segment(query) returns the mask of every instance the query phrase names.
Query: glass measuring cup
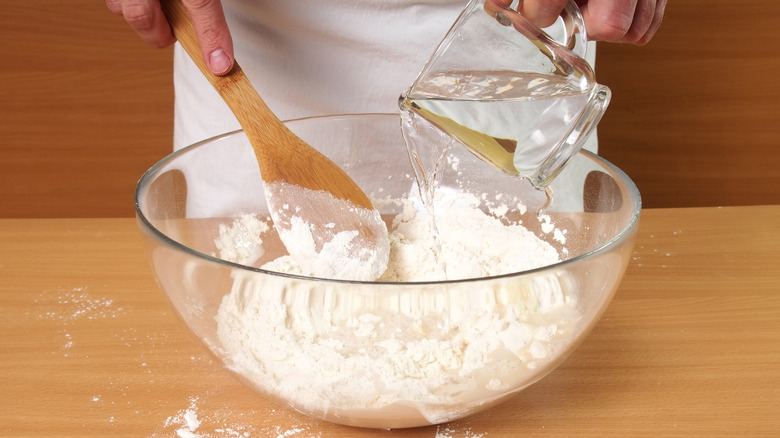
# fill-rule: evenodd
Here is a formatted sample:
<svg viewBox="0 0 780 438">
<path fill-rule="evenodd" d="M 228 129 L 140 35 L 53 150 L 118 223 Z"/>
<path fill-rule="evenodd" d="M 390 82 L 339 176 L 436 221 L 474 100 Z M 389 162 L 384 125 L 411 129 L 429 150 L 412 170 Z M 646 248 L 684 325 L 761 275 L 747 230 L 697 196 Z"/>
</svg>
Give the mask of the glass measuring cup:
<svg viewBox="0 0 780 438">
<path fill-rule="evenodd" d="M 596 82 L 594 71 L 585 59 L 587 40 L 582 15 L 574 1 L 569 1 L 556 23 L 542 31 L 517 12 L 519 0 L 471 0 L 449 31 L 412 85 L 398 100 L 405 123 L 417 126 L 421 123 L 433 125 L 461 142 L 478 156 L 511 175 L 528 178 L 536 188 L 545 188 L 567 162 L 583 145 L 598 123 L 607 107 L 611 94 L 608 88 Z"/>
</svg>

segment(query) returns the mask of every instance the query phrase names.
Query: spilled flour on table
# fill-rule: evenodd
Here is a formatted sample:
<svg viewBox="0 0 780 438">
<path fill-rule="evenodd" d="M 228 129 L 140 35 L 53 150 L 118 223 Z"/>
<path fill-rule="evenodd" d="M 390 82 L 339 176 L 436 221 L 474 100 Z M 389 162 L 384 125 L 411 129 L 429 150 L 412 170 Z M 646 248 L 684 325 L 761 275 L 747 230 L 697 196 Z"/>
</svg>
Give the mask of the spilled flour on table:
<svg viewBox="0 0 780 438">
<path fill-rule="evenodd" d="M 435 438 L 483 438 L 487 436 L 487 433 L 477 433 L 473 432 L 470 428 L 462 429 L 464 428 L 456 428 L 451 425 L 438 425 L 436 431 Z"/>
<path fill-rule="evenodd" d="M 45 291 L 33 302 L 37 305 L 45 305 L 48 309 L 38 315 L 39 319 L 56 320 L 63 323 L 71 322 L 82 319 L 95 320 L 109 318 L 115 318 L 124 313 L 126 309 L 115 305 L 114 300 L 96 297 L 91 294 L 87 286 L 69 288 L 61 287 L 54 291 Z"/>
<path fill-rule="evenodd" d="M 184 438 L 307 438 L 320 438 L 322 433 L 314 428 L 313 424 L 300 424 L 283 427 L 278 425 L 260 426 L 252 424 L 251 418 L 240 418 L 247 414 L 252 418 L 257 412 L 244 412 L 237 414 L 222 410 L 212 412 L 202 409 L 203 401 L 200 396 L 191 396 L 187 407 L 168 417 L 161 428 L 154 432 L 149 438 L 177 437 Z M 277 413 L 272 410 L 266 413 L 266 417 L 274 417 Z M 290 422 L 286 418 L 284 422 Z"/>
<path fill-rule="evenodd" d="M 99 321 L 109 319 L 116 319 L 126 314 L 129 310 L 122 306 L 117 305 L 114 299 L 98 297 L 89 291 L 89 287 L 85 286 L 68 287 L 62 286 L 52 290 L 47 290 L 40 293 L 33 301 L 33 306 L 27 312 L 27 316 L 42 321 L 54 322 L 58 329 L 55 339 L 59 338 L 61 343 L 59 349 L 65 357 L 71 356 L 76 342 L 74 335 L 70 330 L 81 321 Z"/>
</svg>

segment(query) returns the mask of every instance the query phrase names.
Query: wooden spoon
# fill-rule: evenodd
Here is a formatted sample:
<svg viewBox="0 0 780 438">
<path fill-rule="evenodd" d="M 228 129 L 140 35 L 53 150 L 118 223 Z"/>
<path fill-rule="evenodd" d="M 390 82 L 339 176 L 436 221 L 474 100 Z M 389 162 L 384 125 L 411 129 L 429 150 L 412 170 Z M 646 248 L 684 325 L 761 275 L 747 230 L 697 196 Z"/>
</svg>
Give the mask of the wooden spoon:
<svg viewBox="0 0 780 438">
<path fill-rule="evenodd" d="M 294 134 L 276 117 L 260 97 L 236 62 L 230 72 L 223 76 L 213 75 L 203 61 L 196 34 L 187 10 L 181 0 L 163 0 L 161 5 L 177 39 L 235 115 L 254 149 L 265 185 L 266 197 L 275 227 L 290 254 L 302 268 L 316 277 L 358 280 L 375 280 L 386 269 L 389 253 L 389 241 L 386 227 L 378 212 L 355 182 L 338 166 Z"/>
</svg>

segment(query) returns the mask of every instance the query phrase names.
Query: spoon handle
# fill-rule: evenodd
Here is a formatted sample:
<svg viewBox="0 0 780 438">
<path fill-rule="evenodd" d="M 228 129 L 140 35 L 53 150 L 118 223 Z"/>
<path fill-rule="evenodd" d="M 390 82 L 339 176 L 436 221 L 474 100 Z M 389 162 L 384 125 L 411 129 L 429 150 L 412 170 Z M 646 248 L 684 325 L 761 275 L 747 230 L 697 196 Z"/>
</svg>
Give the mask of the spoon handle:
<svg viewBox="0 0 780 438">
<path fill-rule="evenodd" d="M 284 126 L 262 99 L 252 85 L 236 61 L 229 72 L 222 76 L 213 74 L 207 66 L 203 58 L 195 30 L 187 10 L 181 0 L 161 0 L 161 7 L 172 28 L 176 38 L 200 70 L 227 104 L 248 136 L 263 141 L 261 145 L 252 144 L 254 148 L 264 172 L 271 171 L 262 165 L 278 157 L 279 149 L 278 145 L 285 145 L 283 154 L 295 153 L 290 148 L 300 144 L 297 137 Z"/>
<path fill-rule="evenodd" d="M 294 134 L 283 122 L 278 119 L 261 98 L 241 69 L 237 62 L 227 74 L 220 76 L 213 74 L 208 68 L 203 60 L 196 33 L 189 14 L 182 0 L 161 0 L 161 6 L 178 41 L 229 107 L 242 127 L 256 155 L 262 177 L 265 182 L 281 182 L 317 191 L 324 191 L 340 199 L 348 200 L 357 206 L 370 210 L 374 209 L 369 199 L 356 183 L 340 168 L 319 152 Z"/>
</svg>

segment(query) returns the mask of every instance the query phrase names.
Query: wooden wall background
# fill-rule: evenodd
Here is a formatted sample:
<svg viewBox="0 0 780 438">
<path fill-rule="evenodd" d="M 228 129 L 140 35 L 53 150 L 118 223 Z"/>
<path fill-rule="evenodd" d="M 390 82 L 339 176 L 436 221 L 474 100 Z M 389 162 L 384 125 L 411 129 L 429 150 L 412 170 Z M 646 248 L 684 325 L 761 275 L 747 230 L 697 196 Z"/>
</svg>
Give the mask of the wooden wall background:
<svg viewBox="0 0 780 438">
<path fill-rule="evenodd" d="M 144 46 L 118 16 L 111 15 L 100 0 L 37 0 L 33 2 L 7 2 L 0 11 L 0 49 L 3 55 L 0 77 L 0 217 L 132 217 L 133 189 L 142 172 L 171 150 L 173 100 L 169 50 L 155 51 Z M 780 2 L 773 0 L 671 0 L 664 25 L 648 46 L 600 44 L 597 62 L 598 79 L 613 89 L 614 99 L 599 129 L 601 154 L 630 174 L 642 191 L 645 207 L 780 204 L 780 65 Z"/>
<path fill-rule="evenodd" d="M 4 54 L 0 71 L 0 183 L 0 217 L 131 217 L 134 213 L 133 200 L 135 184 L 143 172 L 171 150 L 173 93 L 170 62 L 171 50 L 154 51 L 143 44 L 121 18 L 110 13 L 102 0 L 35 0 L 4 2 L 0 12 L 0 50 Z"/>
<path fill-rule="evenodd" d="M 647 207 L 663 207 L 774 204 L 780 204 L 780 79 L 780 2 L 773 0 L 670 0 L 665 21 L 656 37 L 646 47 L 600 44 L 597 54 L 598 81 L 612 87 L 614 98 L 599 128 L 600 154 L 619 166 L 636 181 Z"/>
</svg>

